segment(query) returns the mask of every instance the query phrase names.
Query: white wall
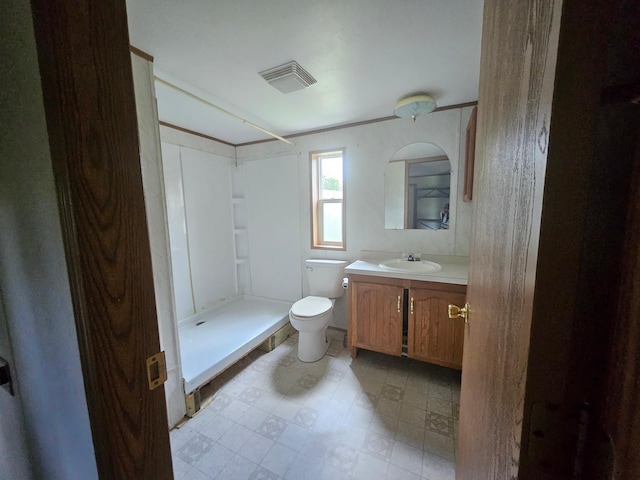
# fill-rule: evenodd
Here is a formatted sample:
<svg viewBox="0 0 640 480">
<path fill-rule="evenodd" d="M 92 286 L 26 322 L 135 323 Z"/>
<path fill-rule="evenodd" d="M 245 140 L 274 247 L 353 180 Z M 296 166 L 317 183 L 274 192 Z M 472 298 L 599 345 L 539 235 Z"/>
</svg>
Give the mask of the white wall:
<svg viewBox="0 0 640 480">
<path fill-rule="evenodd" d="M 191 280 L 188 243 L 182 174 L 182 169 L 179 146 L 162 142 L 162 160 L 168 222 L 168 231 L 170 239 L 170 247 L 172 270 L 172 282 L 176 313 L 176 319 L 182 319 L 194 314 L 195 310 Z"/>
<path fill-rule="evenodd" d="M 467 125 L 472 107 L 435 112 L 415 119 L 395 119 L 320 133 L 294 137 L 294 147 L 278 141 L 265 142 L 236 148 L 171 129 L 161 130 L 163 141 L 175 145 L 189 145 L 196 149 L 236 157 L 237 166 L 233 168 L 232 196 L 241 197 L 246 211 L 249 269 L 245 283 L 248 287 L 240 292 L 286 300 L 296 300 L 308 291 L 302 262 L 307 258 L 330 258 L 352 260 L 360 258 L 362 251 L 417 252 L 428 254 L 468 256 L 472 212 L 471 203 L 462 202 L 464 178 L 464 157 Z M 452 167 L 450 210 L 451 220 L 449 230 L 428 231 L 422 230 L 385 230 L 384 179 L 387 163 L 396 152 L 405 146 L 417 142 L 435 143 L 446 152 Z M 311 249 L 309 151 L 346 147 L 346 192 L 347 248 L 345 252 Z M 333 326 L 346 328 L 346 300 L 345 296 L 337 301 Z M 232 226 L 227 234 L 221 229 L 216 234 L 233 238 Z M 243 237 L 236 235 L 236 243 Z"/>
<path fill-rule="evenodd" d="M 236 270 L 233 231 L 233 214 L 231 170 L 233 166 L 233 148 L 162 126 L 161 131 L 167 212 L 171 249 L 171 257 L 177 317 L 179 321 L 199 312 L 218 305 L 230 298 L 237 296 Z"/>
<path fill-rule="evenodd" d="M 301 215 L 299 201 L 298 169 L 299 161 L 298 155 L 285 155 L 242 164 L 233 172 L 237 177 L 235 184 L 242 185 L 243 191 L 234 193 L 246 199 L 247 221 L 249 247 L 248 253 L 251 276 L 251 289 L 246 292 L 256 296 L 292 301 L 298 300 L 301 296 L 300 246 L 301 232 Z"/>
<path fill-rule="evenodd" d="M 180 148 L 183 177 L 192 286 L 196 313 L 212 307 L 227 299 L 236 295 L 234 250 L 232 232 L 233 227 L 232 216 L 231 174 L 229 160 L 212 154 L 184 147 Z"/>
<path fill-rule="evenodd" d="M 174 158 L 185 146 L 227 158 L 236 157 L 237 166 L 230 166 L 233 178 L 231 194 L 244 210 L 239 221 L 246 230 L 240 236 L 236 227 L 234 252 L 225 251 L 230 259 L 236 254 L 245 235 L 247 244 L 240 247 L 248 258 L 249 270 L 240 293 L 294 301 L 308 292 L 302 262 L 307 258 L 359 259 L 364 250 L 395 252 L 405 251 L 446 255 L 468 256 L 472 212 L 471 203 L 462 202 L 466 128 L 472 109 L 468 107 L 437 112 L 415 119 L 395 119 L 293 138 L 295 145 L 290 146 L 278 141 L 267 142 L 235 148 L 169 128 L 161 127 L 163 146 Z M 451 162 L 452 172 L 450 211 L 452 221 L 449 230 L 385 230 L 384 177 L 387 163 L 399 149 L 415 142 L 434 143 L 444 150 Z M 316 250 L 311 248 L 309 151 L 346 147 L 346 167 L 347 251 Z M 346 300 L 345 296 L 337 301 L 333 326 L 346 328 Z M 203 273 L 202 280 L 209 278 L 209 282 L 231 282 L 219 273 L 210 270 Z M 221 228 L 207 234 L 234 239 L 234 225 L 227 229 Z M 174 181 L 180 173 L 174 165 Z"/>
<path fill-rule="evenodd" d="M 30 5 L 27 0 L 2 2 L 0 28 L 4 35 L 0 50 L 4 62 L 0 74 L 0 170 L 0 288 L 13 359 L 12 372 L 18 389 L 15 398 L 0 389 L 0 478 L 27 480 L 31 478 L 56 479 L 97 479 L 97 474 L 67 272 L 45 120 Z"/>
<path fill-rule="evenodd" d="M 287 275 L 292 281 L 302 276 L 304 258 L 328 258 L 357 260 L 363 250 L 398 252 L 405 251 L 446 255 L 467 256 L 469 251 L 469 231 L 471 223 L 471 204 L 462 203 L 465 132 L 472 107 L 442 111 L 412 119 L 397 119 L 292 138 L 294 147 L 278 141 L 241 146 L 236 149 L 238 168 L 266 172 L 271 164 L 277 171 L 278 178 L 289 178 L 297 174 L 297 200 L 298 222 L 282 222 L 280 211 L 290 217 L 292 208 L 287 202 L 295 202 L 291 189 L 283 182 L 277 185 L 288 192 L 279 212 L 270 202 L 247 205 L 254 212 L 249 218 L 258 219 L 263 226 L 258 233 L 249 221 L 249 233 L 252 257 L 257 244 L 268 247 L 268 255 L 287 258 Z M 450 209 L 452 222 L 449 230 L 428 231 L 422 230 L 386 230 L 384 214 L 384 178 L 386 165 L 395 152 L 404 146 L 416 142 L 427 142 L 436 144 L 444 150 L 452 165 L 452 179 Z M 343 252 L 311 249 L 309 151 L 346 147 L 346 192 L 347 250 Z M 266 284 L 273 275 L 275 262 L 252 262 L 251 277 L 254 285 Z M 346 329 L 346 296 L 336 302 L 336 313 L 333 325 Z M 290 242 L 281 241 L 299 236 L 298 248 L 292 249 Z M 252 191 L 257 190 L 261 185 L 247 183 L 247 188 Z M 289 268 L 289 262 L 297 262 L 297 268 Z M 296 159 L 296 161 L 281 162 L 281 159 Z M 307 289 L 303 280 L 303 293 Z"/>
</svg>

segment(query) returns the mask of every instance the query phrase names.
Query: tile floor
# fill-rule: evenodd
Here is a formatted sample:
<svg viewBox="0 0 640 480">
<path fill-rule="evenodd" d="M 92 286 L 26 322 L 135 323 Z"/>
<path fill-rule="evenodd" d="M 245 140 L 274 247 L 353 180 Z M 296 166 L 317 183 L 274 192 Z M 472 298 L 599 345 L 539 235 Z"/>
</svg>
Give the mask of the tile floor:
<svg viewBox="0 0 640 480">
<path fill-rule="evenodd" d="M 446 480 L 455 478 L 454 463 L 459 408 L 460 372 L 420 362 L 364 351 L 353 361 L 343 343 L 344 332 L 330 329 L 327 334 L 333 339 L 328 354 L 320 361 L 309 364 L 297 360 L 297 334 L 269 353 L 256 350 L 214 380 L 215 399 L 194 417 L 170 433 L 175 479 L 210 480 L 279 479 Z"/>
</svg>

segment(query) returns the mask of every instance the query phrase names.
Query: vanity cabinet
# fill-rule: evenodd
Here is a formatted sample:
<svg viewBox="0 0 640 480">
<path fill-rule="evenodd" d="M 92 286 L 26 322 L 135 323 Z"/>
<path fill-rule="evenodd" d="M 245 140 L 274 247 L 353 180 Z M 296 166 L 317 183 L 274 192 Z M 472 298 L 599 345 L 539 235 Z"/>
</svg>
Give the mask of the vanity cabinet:
<svg viewBox="0 0 640 480">
<path fill-rule="evenodd" d="M 363 275 L 349 275 L 348 322 L 348 345 L 354 358 L 360 348 L 397 356 L 406 355 L 407 357 L 461 370 L 464 332 L 464 322 L 462 318 L 448 319 L 448 304 L 465 305 L 466 286 L 462 285 L 392 278 Z"/>
<path fill-rule="evenodd" d="M 402 354 L 403 300 L 404 290 L 402 286 L 382 284 L 364 281 L 350 282 L 349 315 L 350 330 L 354 335 L 354 342 L 356 346 L 367 348 L 380 352 L 398 356 Z M 353 316 L 351 312 L 359 312 Z"/>
<path fill-rule="evenodd" d="M 409 290 L 408 298 L 409 304 L 407 346 L 407 355 L 411 358 L 454 368 L 461 369 L 462 363 L 464 328 L 464 320 L 460 318 L 448 319 L 448 304 L 464 305 L 466 286 L 443 284 L 435 284 L 439 288 L 434 288 L 432 283 L 429 287 L 412 286 Z"/>
</svg>

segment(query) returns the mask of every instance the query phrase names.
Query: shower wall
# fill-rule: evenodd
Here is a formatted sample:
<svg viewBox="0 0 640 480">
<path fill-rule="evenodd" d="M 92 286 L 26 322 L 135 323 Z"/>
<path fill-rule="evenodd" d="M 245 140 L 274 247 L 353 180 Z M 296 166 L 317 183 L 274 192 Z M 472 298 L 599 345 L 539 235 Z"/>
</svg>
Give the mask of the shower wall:
<svg viewBox="0 0 640 480">
<path fill-rule="evenodd" d="M 231 179 L 232 161 L 226 156 L 162 141 L 163 171 L 164 175 L 176 311 L 178 321 L 215 306 L 238 294 L 235 264 L 235 249 L 232 235 L 233 229 Z"/>
</svg>

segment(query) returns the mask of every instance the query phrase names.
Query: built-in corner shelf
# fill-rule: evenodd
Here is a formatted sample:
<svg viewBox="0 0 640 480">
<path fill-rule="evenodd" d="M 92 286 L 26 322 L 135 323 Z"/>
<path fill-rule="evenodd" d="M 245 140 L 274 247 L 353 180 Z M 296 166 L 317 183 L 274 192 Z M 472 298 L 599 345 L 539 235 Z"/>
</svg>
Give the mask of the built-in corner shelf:
<svg viewBox="0 0 640 480">
<path fill-rule="evenodd" d="M 249 268 L 249 244 L 247 222 L 247 209 L 245 197 L 241 195 L 232 195 L 233 217 L 233 226 L 236 273 L 237 289 L 239 294 L 247 293 L 251 291 Z"/>
</svg>

